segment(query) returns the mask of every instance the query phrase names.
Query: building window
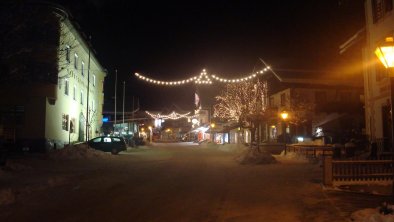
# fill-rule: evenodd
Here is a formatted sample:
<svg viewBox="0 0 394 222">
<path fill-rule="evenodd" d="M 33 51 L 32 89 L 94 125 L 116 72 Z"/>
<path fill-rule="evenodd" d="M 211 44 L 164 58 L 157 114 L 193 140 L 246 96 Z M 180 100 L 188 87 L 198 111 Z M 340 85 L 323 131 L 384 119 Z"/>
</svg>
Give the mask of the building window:
<svg viewBox="0 0 394 222">
<path fill-rule="evenodd" d="M 74 54 L 74 68 L 77 69 L 78 69 L 78 55 L 76 54 Z"/>
<path fill-rule="evenodd" d="M 281 102 L 281 106 L 285 106 L 286 104 L 286 94 L 284 93 L 283 92 L 280 96 Z"/>
<path fill-rule="evenodd" d="M 69 95 L 69 80 L 66 79 L 65 82 L 65 90 L 64 91 L 65 95 Z"/>
<path fill-rule="evenodd" d="M 67 63 L 70 63 L 70 46 L 66 45 L 65 51 L 66 55 L 66 59 Z"/>
<path fill-rule="evenodd" d="M 73 100 L 76 100 L 76 87 L 74 84 L 73 91 Z"/>
<path fill-rule="evenodd" d="M 83 105 L 83 92 L 81 89 L 80 96 L 80 104 Z"/>
<path fill-rule="evenodd" d="M 68 131 L 69 117 L 70 116 L 66 114 L 62 114 L 62 129 Z"/>
<path fill-rule="evenodd" d="M 92 78 L 93 84 L 92 82 L 93 86 L 96 86 L 96 77 L 93 73 Z"/>
<path fill-rule="evenodd" d="M 84 62 L 81 62 L 81 75 L 84 76 L 84 64 L 85 66 Z"/>
<path fill-rule="evenodd" d="M 375 23 L 382 19 L 386 14 L 392 10 L 393 6 L 392 0 L 372 0 L 372 9 L 373 19 L 373 23 Z"/>
</svg>

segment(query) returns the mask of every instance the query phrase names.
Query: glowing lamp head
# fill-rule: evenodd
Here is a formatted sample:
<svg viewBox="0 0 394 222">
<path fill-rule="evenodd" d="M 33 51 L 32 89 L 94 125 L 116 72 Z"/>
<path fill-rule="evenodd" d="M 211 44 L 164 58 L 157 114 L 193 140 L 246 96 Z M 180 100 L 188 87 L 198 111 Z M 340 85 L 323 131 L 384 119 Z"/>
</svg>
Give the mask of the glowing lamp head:
<svg viewBox="0 0 394 222">
<path fill-rule="evenodd" d="M 385 39 L 385 43 L 383 45 L 379 46 L 375 49 L 375 54 L 386 68 L 390 68 L 394 67 L 394 38 L 392 37 L 388 37 Z"/>
<path fill-rule="evenodd" d="M 215 123 L 212 123 L 210 124 L 211 128 L 215 128 Z"/>
<path fill-rule="evenodd" d="M 288 113 L 286 111 L 282 111 L 280 115 L 283 120 L 286 120 L 288 117 Z"/>
</svg>

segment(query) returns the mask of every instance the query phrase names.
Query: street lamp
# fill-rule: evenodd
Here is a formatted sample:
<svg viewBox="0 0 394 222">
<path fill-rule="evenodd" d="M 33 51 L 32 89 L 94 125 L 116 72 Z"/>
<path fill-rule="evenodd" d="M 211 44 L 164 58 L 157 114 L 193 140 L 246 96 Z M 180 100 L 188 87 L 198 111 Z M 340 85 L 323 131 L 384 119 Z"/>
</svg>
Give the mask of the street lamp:
<svg viewBox="0 0 394 222">
<path fill-rule="evenodd" d="M 215 142 L 215 137 L 214 139 L 215 135 L 215 132 L 214 134 L 213 130 L 216 126 L 215 123 L 212 123 L 210 124 L 211 130 L 210 129 L 211 135 L 211 141 L 214 142 Z"/>
<path fill-rule="evenodd" d="M 375 54 L 379 59 L 383 65 L 387 68 L 393 68 L 394 66 L 394 37 L 387 37 L 386 36 L 385 41 L 382 45 L 379 45 L 375 50 Z"/>
<path fill-rule="evenodd" d="M 288 117 L 288 113 L 286 111 L 282 111 L 281 114 L 281 118 L 285 121 Z"/>
<path fill-rule="evenodd" d="M 386 68 L 394 68 L 394 38 L 392 37 L 386 37 L 384 43 L 378 46 L 375 50 L 375 54 Z M 394 112 L 394 101 L 393 103 L 394 95 L 394 73 L 389 71 L 390 87 L 391 91 L 390 95 L 391 117 L 391 143 L 392 161 L 394 161 L 394 151 L 393 147 L 394 143 Z M 393 183 L 392 192 L 394 195 L 394 167 L 393 170 Z"/>
<path fill-rule="evenodd" d="M 288 117 L 288 112 L 284 111 L 282 111 L 280 115 L 280 117 L 281 117 L 283 121 L 282 128 L 282 135 L 284 143 L 285 149 L 285 154 L 287 154 L 286 141 L 286 120 Z"/>
</svg>

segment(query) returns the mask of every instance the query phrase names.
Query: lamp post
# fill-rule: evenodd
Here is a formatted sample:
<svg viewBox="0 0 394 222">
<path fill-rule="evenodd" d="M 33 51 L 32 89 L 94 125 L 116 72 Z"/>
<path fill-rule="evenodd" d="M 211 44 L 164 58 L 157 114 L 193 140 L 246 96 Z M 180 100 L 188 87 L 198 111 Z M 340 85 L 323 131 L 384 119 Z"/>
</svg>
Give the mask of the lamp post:
<svg viewBox="0 0 394 222">
<path fill-rule="evenodd" d="M 384 43 L 378 46 L 375 50 L 375 54 L 379 59 L 384 66 L 388 69 L 390 68 L 390 69 L 394 68 L 394 37 L 386 37 Z M 394 142 L 394 104 L 393 100 L 394 98 L 394 73 L 392 69 L 390 73 L 389 71 L 390 87 L 390 91 L 391 121 L 391 143 L 392 161 L 394 161 L 394 150 L 393 146 Z M 394 198 L 394 167 L 393 170 L 392 168 L 393 172 L 392 194 Z"/>
<path fill-rule="evenodd" d="M 280 115 L 280 117 L 281 117 L 283 121 L 282 128 L 282 136 L 284 141 L 285 153 L 286 154 L 287 154 L 286 141 L 286 120 L 288 117 L 288 112 L 284 111 L 282 111 Z"/>
</svg>

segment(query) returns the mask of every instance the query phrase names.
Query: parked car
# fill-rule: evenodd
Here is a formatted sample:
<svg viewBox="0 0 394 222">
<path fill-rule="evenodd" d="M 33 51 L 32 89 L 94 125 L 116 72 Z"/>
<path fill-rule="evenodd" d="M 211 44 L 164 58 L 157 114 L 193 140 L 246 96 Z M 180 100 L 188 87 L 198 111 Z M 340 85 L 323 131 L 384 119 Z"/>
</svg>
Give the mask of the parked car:
<svg viewBox="0 0 394 222">
<path fill-rule="evenodd" d="M 127 150 L 127 146 L 125 141 L 124 138 L 120 137 L 116 137 L 110 136 L 112 137 L 106 136 L 101 136 L 92 139 L 88 141 L 88 145 L 93 148 L 99 150 L 106 152 L 110 152 L 115 155 L 122 151 Z"/>
</svg>

